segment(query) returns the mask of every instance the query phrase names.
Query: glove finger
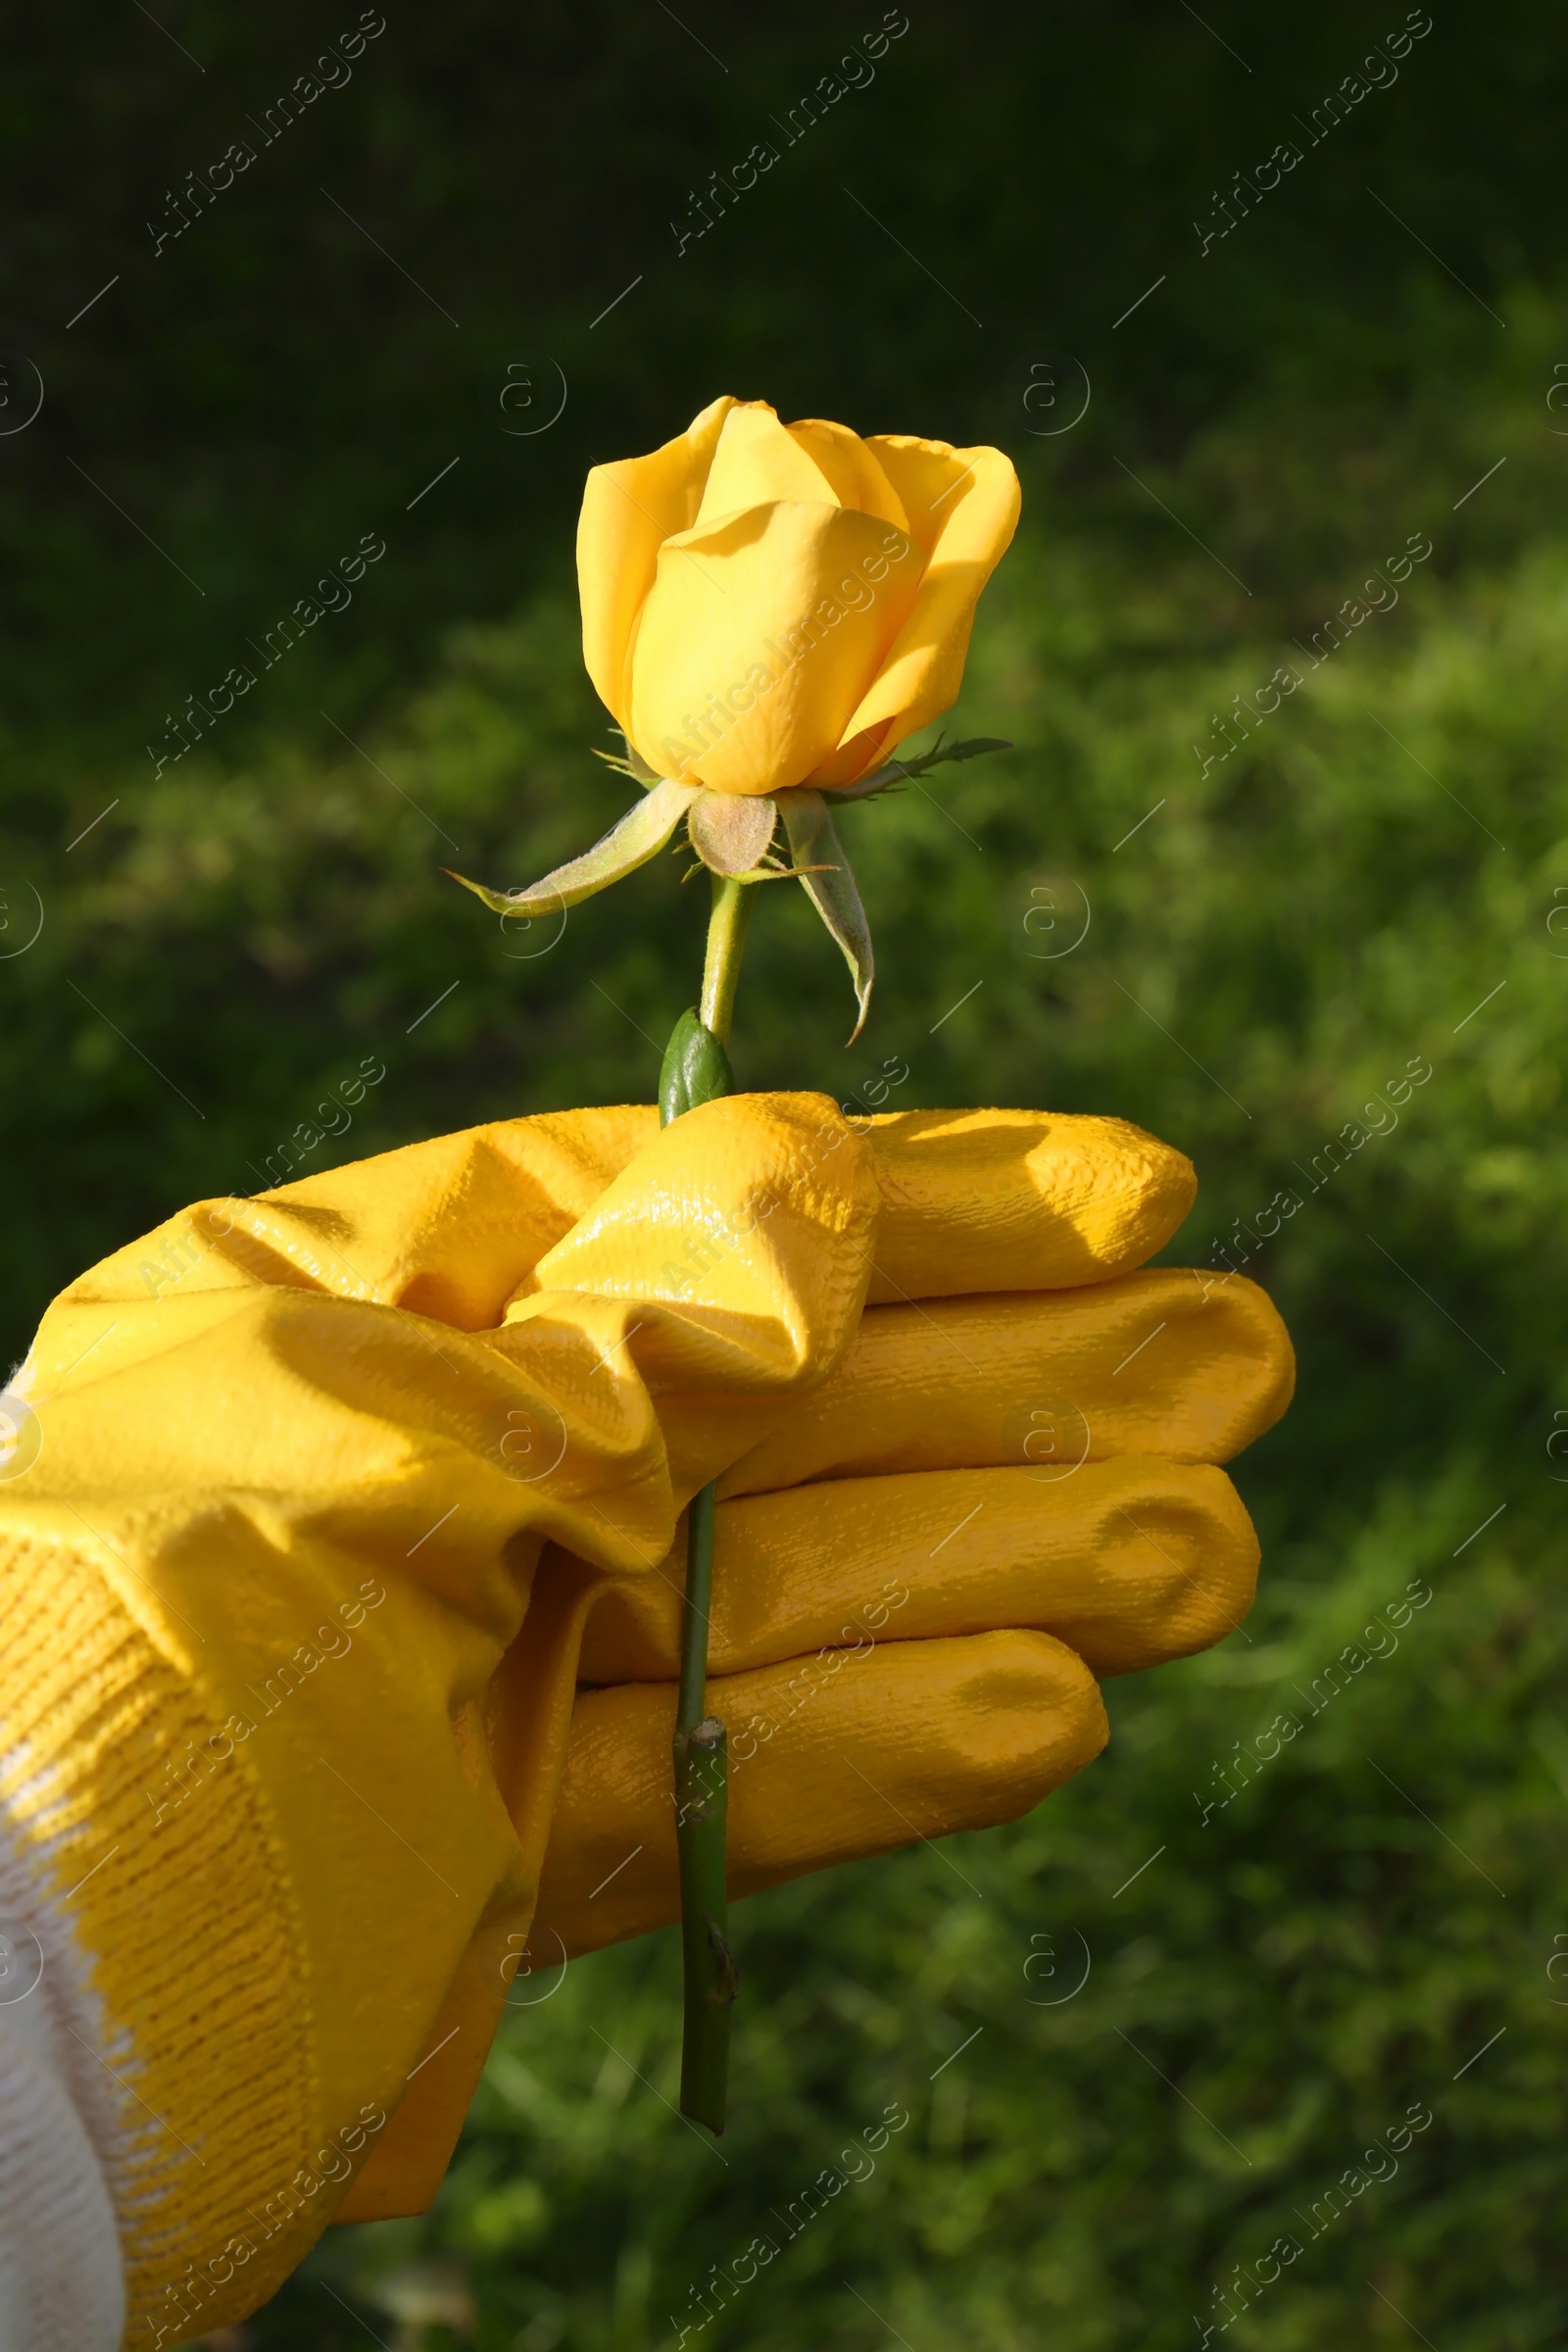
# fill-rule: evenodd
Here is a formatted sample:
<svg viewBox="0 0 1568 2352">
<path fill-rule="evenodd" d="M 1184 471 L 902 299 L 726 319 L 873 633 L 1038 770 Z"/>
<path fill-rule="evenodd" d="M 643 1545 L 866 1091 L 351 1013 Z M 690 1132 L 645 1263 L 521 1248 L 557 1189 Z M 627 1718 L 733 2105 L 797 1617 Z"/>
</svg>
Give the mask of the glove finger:
<svg viewBox="0 0 1568 2352">
<path fill-rule="evenodd" d="M 251 1200 L 235 1197 L 195 1203 L 77 1278 L 51 1308 L 68 1362 L 74 1346 L 85 1348 L 103 1327 L 102 1306 L 259 1285 L 309 1290 L 405 1309 L 466 1331 L 493 1329 L 509 1299 L 540 1257 L 564 1236 L 659 1129 L 652 1105 L 560 1112 L 489 1125 L 413 1145 L 281 1186 Z"/>
<path fill-rule="evenodd" d="M 869 1308 L 844 1363 L 789 1418 L 726 1472 L 719 1491 L 726 1496 L 780 1488 L 808 1480 L 919 1470 L 1057 1464 L 1136 1452 L 1188 1461 L 1227 1461 L 1274 1423 L 1290 1401 L 1295 1362 L 1284 1324 L 1265 1293 L 1241 1277 L 1215 1278 L 1185 1269 L 1143 1272 L 1074 1291 Z"/>
<path fill-rule="evenodd" d="M 854 1339 L 862 1307 L 878 1205 L 870 1152 L 826 1097 L 805 1094 L 733 1097 L 703 1105 L 666 1127 L 610 1187 L 567 1236 L 542 1258 L 508 1310 L 501 1345 L 596 1337 L 610 1312 L 622 1324 L 608 1354 L 596 1347 L 582 1361 L 581 1376 L 616 1386 L 641 1384 L 657 1401 L 673 1485 L 681 1501 L 775 1424 L 786 1402 L 833 1370 Z"/>
<path fill-rule="evenodd" d="M 374 1075 L 351 1079 L 266 1160 L 275 1188 L 256 1198 L 199 1201 L 83 1274 L 55 1303 L 56 1323 L 68 1351 L 95 1338 L 103 1304 L 257 1284 L 310 1289 L 403 1308 L 470 1332 L 494 1328 L 538 1266 L 661 1133 L 654 1104 L 565 1110 L 480 1126 L 298 1179 L 294 1173 L 311 1152 L 347 1132 Z M 1194 1176 L 1183 1155 L 1122 1121 L 1017 1111 L 918 1111 L 854 1121 L 869 1142 L 881 1204 L 870 1297 L 883 1299 L 1079 1284 L 1140 1263 L 1167 1241 L 1191 1205 Z M 705 1271 L 701 1251 L 684 1268 L 697 1281 Z"/>
<path fill-rule="evenodd" d="M 506 1315 L 509 1326 L 531 1319 L 546 1299 L 581 1296 L 679 1307 L 683 1323 L 712 1332 L 710 1385 L 729 1386 L 738 1340 L 741 1361 L 776 1355 L 819 1374 L 830 1355 L 842 1352 L 863 1302 L 866 1267 L 878 1207 L 869 1151 L 824 1095 L 728 1097 L 702 1105 L 662 1131 L 615 1179 L 564 1239 L 541 1257 Z M 685 1381 L 694 1368 L 687 1348 L 680 1366 Z M 642 1351 L 657 1369 L 659 1348 Z"/>
<path fill-rule="evenodd" d="M 858 1326 L 877 1204 L 869 1152 L 823 1097 L 743 1097 L 710 1104 L 658 1135 L 541 1262 L 549 1286 L 517 1300 L 500 1331 L 455 1334 L 429 1316 L 338 1290 L 272 1256 L 264 1280 L 250 1254 L 275 1219 L 299 1238 L 316 1214 L 310 1203 L 233 1202 L 231 1233 L 162 1295 L 112 1262 L 47 1310 L 27 1375 L 50 1458 L 109 1512 L 194 1508 L 238 1490 L 261 1494 L 270 1522 L 337 1533 L 350 1547 L 385 1544 L 393 1571 L 416 1544 L 419 1575 L 453 1572 L 511 1589 L 502 1547 L 521 1530 L 545 1532 L 607 1566 L 648 1569 L 663 1555 L 686 1497 L 769 1429 L 796 1389 L 832 1369 Z M 135 1400 L 92 1436 L 111 1382 Z"/>
<path fill-rule="evenodd" d="M 1055 1289 L 1099 1282 L 1144 1263 L 1173 1236 L 1193 1205 L 1197 1177 L 1185 1155 L 1122 1119 L 1032 1111 L 984 1109 L 906 1111 L 878 1118 L 869 1130 L 881 1205 L 870 1298 L 873 1303 L 1002 1291 Z"/>
<path fill-rule="evenodd" d="M 994 1826 L 1025 1812 L 1090 1761 L 1103 1746 L 1108 1731 L 1098 1687 L 1081 1658 L 1046 1635 L 1008 1630 L 960 1640 L 887 1643 L 825 1686 L 812 1705 L 789 1716 L 784 1666 L 718 1679 L 709 1685 L 710 1708 L 730 1726 L 728 1872 L 731 1896 L 740 1897 L 822 1868 L 885 1853 L 910 1841 Z M 669 1924 L 680 1915 L 670 1756 L 676 1692 L 670 1685 L 626 1685 L 578 1696 L 530 1940 L 531 1951 L 584 1952 Z"/>
<path fill-rule="evenodd" d="M 257 1283 L 313 1289 L 405 1308 L 469 1332 L 493 1328 L 544 1254 L 562 1241 L 661 1131 L 654 1104 L 578 1108 L 483 1125 L 300 1178 L 296 1172 L 314 1151 L 347 1133 L 376 1075 L 347 1080 L 265 1162 L 274 1188 L 250 1201 L 236 1197 L 193 1204 L 86 1273 L 56 1301 L 56 1315 L 116 1301 Z M 1142 1263 L 1174 1233 L 1191 1204 L 1194 1175 L 1183 1155 L 1123 1121 L 1021 1111 L 912 1111 L 854 1121 L 870 1145 L 881 1202 L 873 1300 L 1078 1284 Z"/>
<path fill-rule="evenodd" d="M 803 1704 L 819 1680 L 884 1639 L 908 1642 L 1018 1627 L 1049 1633 L 1077 1652 L 1098 1678 L 1136 1671 L 1204 1648 L 1237 1628 L 1252 1603 L 1259 1553 L 1252 1526 L 1231 1481 L 1219 1469 L 1122 1456 L 1061 1477 L 1018 1469 L 928 1473 L 824 1482 L 723 1503 L 717 1513 L 709 1649 L 710 1672 L 724 1675 L 794 1659 L 795 1704 Z M 619 1581 L 603 1593 L 589 1622 L 578 1667 L 582 1684 L 670 1680 L 677 1677 L 684 1548 L 679 1537 L 660 1578 Z"/>
</svg>

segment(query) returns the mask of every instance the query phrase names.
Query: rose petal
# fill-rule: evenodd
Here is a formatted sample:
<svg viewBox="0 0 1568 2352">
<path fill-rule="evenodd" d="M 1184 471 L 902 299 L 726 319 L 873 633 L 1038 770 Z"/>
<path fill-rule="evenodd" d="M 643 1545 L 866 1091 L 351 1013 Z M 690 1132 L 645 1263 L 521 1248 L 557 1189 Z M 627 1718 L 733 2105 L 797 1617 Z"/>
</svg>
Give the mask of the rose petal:
<svg viewBox="0 0 1568 2352">
<path fill-rule="evenodd" d="M 1020 507 L 1019 483 L 1009 459 L 996 449 L 956 449 L 907 437 L 887 436 L 870 443 L 906 502 L 911 535 L 932 552 L 917 599 L 868 692 L 847 718 L 842 743 L 886 721 L 889 730 L 869 754 L 859 773 L 951 707 L 960 688 L 974 612 L 981 591 L 1012 536 Z"/>
<path fill-rule="evenodd" d="M 737 406 L 732 396 L 720 396 L 684 432 L 647 456 L 595 466 L 588 475 L 576 540 L 585 665 L 597 691 L 615 718 L 624 725 L 629 706 L 628 659 L 638 613 L 655 578 L 661 546 L 670 534 L 687 530 L 697 519 L 707 476 L 725 417 Z"/>
<path fill-rule="evenodd" d="M 729 515 L 783 500 L 836 506 L 881 517 L 903 529 L 907 525 L 902 503 L 882 467 L 858 435 L 843 426 L 815 418 L 785 426 L 768 403 L 736 403 L 725 416 L 695 521 L 705 528 Z"/>
<path fill-rule="evenodd" d="M 731 794 L 761 794 L 798 784 L 833 754 L 915 603 L 921 558 L 912 541 L 878 518 L 835 507 L 781 501 L 677 535 L 664 544 L 637 630 L 630 663 L 631 710 L 626 729 L 652 766 Z M 890 537 L 906 551 L 895 563 L 885 543 Z"/>
<path fill-rule="evenodd" d="M 879 517 L 905 531 L 910 528 L 903 500 L 868 444 L 846 426 L 824 419 L 798 420 L 787 427 L 792 438 L 808 454 L 842 507 Z"/>
<path fill-rule="evenodd" d="M 852 735 L 811 772 L 806 781 L 810 787 L 825 789 L 843 788 L 858 782 L 872 771 L 881 760 L 892 729 L 892 720 L 884 720 Z"/>
</svg>

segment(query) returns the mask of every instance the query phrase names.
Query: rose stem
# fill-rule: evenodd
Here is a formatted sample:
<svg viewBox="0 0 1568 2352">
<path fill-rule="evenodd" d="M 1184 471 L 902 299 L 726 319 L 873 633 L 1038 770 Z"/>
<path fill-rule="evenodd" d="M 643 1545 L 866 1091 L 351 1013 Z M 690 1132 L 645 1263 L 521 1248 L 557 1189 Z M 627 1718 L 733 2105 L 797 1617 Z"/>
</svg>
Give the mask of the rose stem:
<svg viewBox="0 0 1568 2352">
<path fill-rule="evenodd" d="M 706 1712 L 706 1688 L 716 1491 L 710 1483 L 694 1495 L 688 1513 L 688 1558 L 682 1612 L 680 1678 L 673 1749 L 677 1843 L 682 1910 L 684 2018 L 680 2104 L 684 2114 L 721 2134 L 725 2120 L 731 2012 L 739 1982 L 728 1941 L 726 1854 L 727 1748 L 725 1726 Z M 751 889 L 736 878 L 714 875 L 698 1022 L 720 1050 L 688 1063 L 688 1108 L 728 1091 L 727 1045 L 752 897 Z"/>
<path fill-rule="evenodd" d="M 753 887 L 734 877 L 714 875 L 712 879 L 712 903 L 707 942 L 699 1017 L 706 1028 L 726 1048 L 729 1040 L 740 965 L 753 899 Z"/>
</svg>

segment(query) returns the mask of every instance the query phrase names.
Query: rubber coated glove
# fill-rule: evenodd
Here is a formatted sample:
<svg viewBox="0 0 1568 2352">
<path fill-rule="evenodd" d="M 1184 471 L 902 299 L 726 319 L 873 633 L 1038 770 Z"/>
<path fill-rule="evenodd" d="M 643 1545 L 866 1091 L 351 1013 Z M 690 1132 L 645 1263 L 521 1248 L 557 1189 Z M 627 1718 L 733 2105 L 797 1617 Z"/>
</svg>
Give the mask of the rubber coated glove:
<svg viewBox="0 0 1568 2352">
<path fill-rule="evenodd" d="M 77 1282 L 47 1314 L 22 1384 L 31 1403 L 0 1512 L 2 1842 L 9 1916 L 40 1951 L 42 2005 L 0 2007 L 0 2062 L 37 2089 L 51 2068 L 98 2169 L 123 2259 L 127 2340 L 187 2335 L 264 2301 L 332 2215 L 416 2210 L 435 2188 L 530 1928 L 548 1838 L 551 1916 L 578 1948 L 667 1915 L 667 1636 L 662 1594 L 680 1508 L 701 1483 L 727 1472 L 714 1703 L 783 1708 L 767 1668 L 891 1573 L 892 1519 L 852 1515 L 874 1476 L 910 1491 L 904 1523 L 918 1544 L 938 1489 L 1012 1461 L 1039 1508 L 1040 1428 L 993 1427 L 1010 1380 L 1079 1404 L 1091 1431 L 1079 1494 L 1107 1446 L 1172 1454 L 1125 1502 L 1178 1563 L 1160 1598 L 1085 1522 L 1046 1539 L 996 1490 L 997 1549 L 956 1529 L 898 1604 L 900 1644 L 856 1665 L 854 1716 L 871 1783 L 941 1807 L 924 1833 L 1016 1811 L 1088 1758 L 1104 1735 L 1092 1678 L 1062 1639 L 1035 1628 L 1052 1556 L 1083 1590 L 1061 1624 L 1105 1670 L 1199 1645 L 1246 1606 L 1255 1556 L 1247 1523 L 1218 1474 L 1177 1466 L 1235 1449 L 1283 1404 L 1289 1348 L 1259 1293 L 1177 1275 L 1107 1284 L 1069 1362 L 1031 1298 L 860 1312 L 863 1301 L 1099 1283 L 1160 1247 L 1192 1198 L 1187 1163 L 1131 1128 L 1020 1114 L 908 1114 L 857 1136 L 822 1097 L 715 1102 L 659 1134 L 651 1110 L 582 1112 L 476 1130 L 244 1200 L 192 1209 Z M 844 1793 L 812 1824 L 767 1789 L 793 1751 L 788 1723 L 738 1767 L 731 1838 L 737 1889 L 899 1840 Z M 655 1836 L 616 1911 L 592 1911 L 591 1856 L 649 1817 Z M 950 1362 L 885 1346 L 911 1316 L 953 1340 Z M 59 2189 L 60 2215 L 85 2244 L 97 2210 L 78 2177 Z M 801 1715 L 795 1749 L 831 1723 L 828 1696 Z M 852 1514 L 812 1531 L 792 1513 L 823 1500 Z M 594 1627 L 590 1690 L 573 1702 L 583 1632 Z M 967 1724 L 911 1723 L 956 1698 Z M 1103 1362 L 1107 1329 L 1143 1353 Z"/>
</svg>

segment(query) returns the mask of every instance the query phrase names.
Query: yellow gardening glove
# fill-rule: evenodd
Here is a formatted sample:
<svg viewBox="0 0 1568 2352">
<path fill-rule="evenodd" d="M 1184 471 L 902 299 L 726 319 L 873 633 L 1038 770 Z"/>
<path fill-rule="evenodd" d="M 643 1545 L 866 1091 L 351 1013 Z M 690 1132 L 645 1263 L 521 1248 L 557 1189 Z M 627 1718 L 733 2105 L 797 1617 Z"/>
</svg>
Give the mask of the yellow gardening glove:
<svg viewBox="0 0 1568 2352">
<path fill-rule="evenodd" d="M 1012 1114 L 909 1114 L 858 1137 L 822 1097 L 757 1097 L 712 1103 L 659 1134 L 652 1110 L 586 1111 L 477 1129 L 246 1200 L 204 1204 L 93 1270 L 50 1308 L 21 1383 L 31 1402 L 1 1509 L 0 1812 L 19 1917 L 42 1950 L 74 2102 L 109 2185 L 125 2264 L 127 2340 L 177 2336 L 255 2308 L 333 2215 L 417 2210 L 435 2188 L 530 1928 L 549 1838 L 547 1919 L 577 1949 L 674 1914 L 668 1736 L 676 1515 L 700 1484 L 724 1473 L 712 1699 L 738 1730 L 731 1844 L 736 1888 L 1021 1808 L 1089 1758 L 1104 1736 L 1090 1665 L 1111 1672 L 1212 1641 L 1247 1605 L 1256 1555 L 1245 1514 L 1212 1469 L 1283 1406 L 1289 1347 L 1261 1294 L 1182 1274 L 1104 1282 L 1160 1247 L 1191 1201 L 1182 1158 L 1119 1123 Z M 778 1662 L 841 1638 L 845 1613 L 896 1579 L 889 1644 L 793 1716 Z M 850 1754 L 872 1788 L 865 1801 L 821 1777 L 827 1753 Z M 612 1909 L 598 1882 L 640 1841 Z M 1063 1299 L 981 1297 L 1094 1284 Z M 573 1702 L 584 1627 L 591 1690 Z"/>
<path fill-rule="evenodd" d="M 965 1230 L 971 1147 L 996 1140 L 946 1116 L 936 1131 L 951 1151 L 952 1216 L 922 1236 L 925 1263 L 902 1265 L 903 1302 L 870 1306 L 844 1364 L 719 1482 L 707 1705 L 730 1730 L 729 1878 L 733 1896 L 914 1840 L 1015 1819 L 1098 1753 L 1108 1734 L 1096 1678 L 1135 1671 L 1206 1647 L 1236 1628 L 1251 1602 L 1259 1552 L 1246 1508 L 1218 1467 L 1276 1420 L 1292 1393 L 1290 1343 L 1265 1294 L 1244 1281 L 1178 1271 L 1123 1275 L 1087 1288 L 1020 1295 L 1022 1281 L 1064 1271 L 1030 1266 L 1004 1223 L 984 1240 Z M 680 1915 L 670 1776 L 685 1540 L 651 1578 L 611 1579 L 585 1629 L 577 1702 L 527 1964 L 540 1966 L 671 1922 Z M 1051 1146 L 1069 1128 L 1097 1129 L 1105 1190 L 1132 1173 L 1129 1131 L 1108 1122 L 1053 1120 Z M 875 1136 L 881 1174 L 895 1170 L 924 1120 L 920 1114 Z M 1048 1147 L 1029 1172 L 1037 1182 L 1079 1175 Z M 540 1589 L 573 1570 L 552 1547 L 541 1566 Z M 1004 1297 L 943 1298 L 955 1275 L 972 1292 L 1008 1287 Z"/>
</svg>

